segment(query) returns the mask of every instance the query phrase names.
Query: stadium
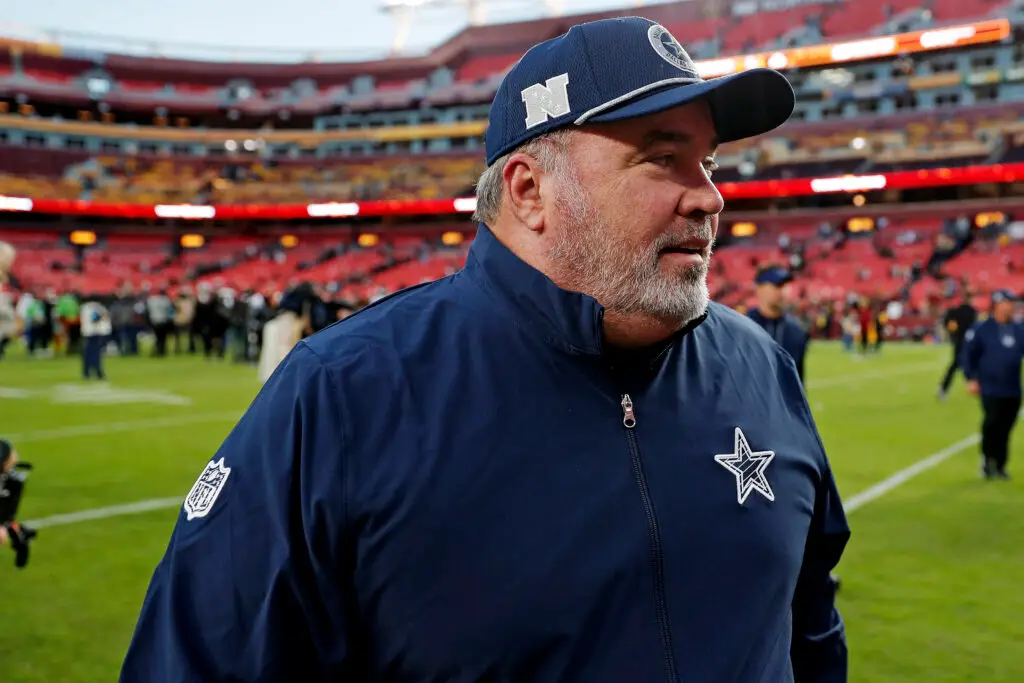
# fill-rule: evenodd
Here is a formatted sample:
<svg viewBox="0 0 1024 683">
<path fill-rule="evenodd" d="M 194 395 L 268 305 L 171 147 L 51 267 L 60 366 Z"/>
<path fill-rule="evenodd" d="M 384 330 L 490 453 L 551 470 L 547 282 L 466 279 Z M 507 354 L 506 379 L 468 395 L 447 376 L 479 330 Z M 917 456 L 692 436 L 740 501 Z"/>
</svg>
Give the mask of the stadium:
<svg viewBox="0 0 1024 683">
<path fill-rule="evenodd" d="M 489 109 L 503 79 L 527 49 L 585 21 L 641 15 L 663 26 L 685 47 L 702 79 L 716 79 L 767 66 L 784 74 L 797 95 L 790 121 L 768 134 L 720 146 L 712 179 L 725 201 L 709 273 L 710 299 L 745 313 L 759 306 L 755 276 L 771 265 L 790 271 L 785 307 L 811 337 L 805 387 L 854 532 L 841 564 L 838 606 L 846 624 L 852 682 L 1023 681 L 1020 568 L 1024 562 L 1024 499 L 1019 481 L 989 484 L 976 475 L 981 408 L 959 385 L 935 398 L 950 357 L 948 311 L 963 301 L 984 315 L 997 291 L 1024 292 L 1024 1 L 1012 0 L 683 0 L 578 14 L 537 7 L 523 20 L 487 24 L 474 15 L 485 3 L 469 2 L 469 23 L 419 55 L 401 50 L 427 2 L 388 3 L 397 28 L 390 54 L 341 61 L 306 55 L 272 61 L 188 58 L 80 40 L 34 41 L 0 35 L 0 240 L 14 252 L 0 300 L 0 431 L 34 467 L 19 517 L 38 530 L 29 566 L 19 570 L 0 551 L 0 679 L 14 683 L 115 681 L 147 588 L 190 487 L 281 359 L 268 358 L 268 328 L 287 311 L 295 338 L 307 337 L 396 292 L 453 275 L 463 267 L 477 231 L 475 186 L 484 169 Z M 101 302 L 110 315 L 103 384 L 80 379 L 84 301 Z M 1024 445 L 1012 442 L 1010 465 L 1024 457 Z"/>
</svg>

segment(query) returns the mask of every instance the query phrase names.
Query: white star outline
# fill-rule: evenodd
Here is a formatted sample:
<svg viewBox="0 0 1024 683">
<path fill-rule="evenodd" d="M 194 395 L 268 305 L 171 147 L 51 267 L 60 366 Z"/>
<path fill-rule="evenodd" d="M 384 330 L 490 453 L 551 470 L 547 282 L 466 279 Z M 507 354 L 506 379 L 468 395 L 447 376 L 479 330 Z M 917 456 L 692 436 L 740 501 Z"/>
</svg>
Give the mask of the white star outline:
<svg viewBox="0 0 1024 683">
<path fill-rule="evenodd" d="M 747 440 L 740 427 L 735 427 L 735 433 L 734 452 L 714 455 L 714 460 L 736 476 L 737 498 L 738 504 L 743 505 L 752 491 L 757 491 L 769 501 L 774 502 L 775 498 L 774 493 L 765 475 L 765 470 L 775 457 L 774 451 L 752 451 Z"/>
</svg>

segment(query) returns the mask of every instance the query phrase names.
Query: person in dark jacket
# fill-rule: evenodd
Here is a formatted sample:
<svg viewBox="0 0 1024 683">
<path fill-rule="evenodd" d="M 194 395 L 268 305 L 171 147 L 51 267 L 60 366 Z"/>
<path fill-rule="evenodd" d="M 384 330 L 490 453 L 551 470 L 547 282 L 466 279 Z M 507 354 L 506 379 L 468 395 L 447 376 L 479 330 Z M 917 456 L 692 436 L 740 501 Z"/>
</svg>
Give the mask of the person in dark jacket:
<svg viewBox="0 0 1024 683">
<path fill-rule="evenodd" d="M 771 131 L 793 112 L 793 89 L 776 71 L 750 70 L 731 78 L 702 82 L 685 51 L 663 27 L 638 17 L 588 22 L 530 50 L 507 74 L 493 102 L 485 143 L 488 167 L 477 186 L 478 232 L 463 271 L 395 294 L 300 342 L 276 370 L 188 493 L 165 556 L 154 573 L 121 673 L 121 681 L 277 681 L 615 683 L 839 683 L 847 677 L 847 646 L 829 575 L 850 537 L 839 494 L 792 359 L 745 316 L 708 301 L 707 270 L 723 201 L 710 178 L 716 144 Z"/>
<path fill-rule="evenodd" d="M 960 364 L 965 336 L 977 320 L 977 313 L 971 304 L 969 293 L 965 291 L 960 304 L 948 310 L 944 318 L 943 323 L 953 350 L 952 358 L 940 386 L 938 393 L 939 400 L 945 400 L 957 370 L 960 369 Z"/>
<path fill-rule="evenodd" d="M 774 265 L 760 269 L 755 276 L 758 306 L 747 315 L 768 333 L 793 359 L 802 382 L 803 382 L 806 352 L 809 344 L 809 336 L 802 326 L 790 315 L 783 311 L 785 285 L 792 281 L 792 275 L 785 269 Z"/>
<path fill-rule="evenodd" d="M 992 296 L 991 314 L 987 319 L 974 325 L 965 335 L 961 363 L 970 394 L 980 396 L 983 418 L 981 433 L 981 474 L 986 478 L 1009 479 L 1006 469 L 1008 459 L 1010 437 L 1021 406 L 1022 389 L 1021 382 L 1022 351 L 1024 347 L 1024 329 L 1012 319 L 1017 296 L 1007 290 L 997 290 Z"/>
</svg>

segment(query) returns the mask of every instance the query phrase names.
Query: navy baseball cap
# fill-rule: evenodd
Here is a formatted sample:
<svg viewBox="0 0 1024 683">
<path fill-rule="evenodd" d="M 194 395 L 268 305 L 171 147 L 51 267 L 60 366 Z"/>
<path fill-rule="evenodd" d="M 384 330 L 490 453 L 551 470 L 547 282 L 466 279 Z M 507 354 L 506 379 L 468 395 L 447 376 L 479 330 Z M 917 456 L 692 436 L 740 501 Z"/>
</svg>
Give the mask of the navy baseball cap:
<svg viewBox="0 0 1024 683">
<path fill-rule="evenodd" d="M 993 291 L 991 298 L 993 305 L 1004 301 L 1016 302 L 1018 298 L 1012 291 L 1005 289 L 1001 289 Z"/>
<path fill-rule="evenodd" d="M 700 99 L 708 100 L 719 141 L 728 142 L 763 134 L 785 123 L 793 112 L 796 98 L 792 86 L 781 73 L 762 67 L 711 80 L 702 79 L 687 52 L 664 26 L 640 17 L 602 19 L 573 26 L 564 34 L 530 48 L 505 76 L 498 88 L 490 110 L 486 137 L 486 160 L 488 165 L 526 141 L 559 128 L 591 122 L 609 122 L 653 114 Z"/>
<path fill-rule="evenodd" d="M 771 284 L 780 287 L 793 280 L 791 273 L 783 267 L 773 267 L 760 270 L 755 277 L 755 284 L 759 285 L 764 284 Z"/>
</svg>

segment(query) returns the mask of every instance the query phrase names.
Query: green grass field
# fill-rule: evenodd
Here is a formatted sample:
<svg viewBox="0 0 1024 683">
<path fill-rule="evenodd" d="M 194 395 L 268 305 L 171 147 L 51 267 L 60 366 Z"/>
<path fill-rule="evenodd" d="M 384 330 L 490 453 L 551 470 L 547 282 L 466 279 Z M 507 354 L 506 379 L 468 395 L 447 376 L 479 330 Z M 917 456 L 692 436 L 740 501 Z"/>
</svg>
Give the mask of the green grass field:
<svg viewBox="0 0 1024 683">
<path fill-rule="evenodd" d="M 860 683 L 962 683 L 969 681 L 1020 683 L 1024 680 L 1024 586 L 1024 488 L 1019 481 L 989 483 L 978 479 L 977 445 L 965 439 L 976 434 L 980 411 L 958 379 L 948 403 L 937 403 L 934 390 L 949 353 L 948 348 L 890 344 L 878 358 L 851 358 L 832 345 L 817 345 L 809 359 L 809 395 L 842 492 L 847 501 L 903 469 L 944 450 L 953 455 L 876 498 L 863 498 L 849 513 L 854 535 L 839 571 L 844 581 L 840 599 L 851 650 L 851 680 Z M 80 382 L 77 359 L 29 360 L 17 350 L 0 364 L 0 434 L 14 438 L 23 458 L 36 464 L 22 509 L 22 519 L 46 520 L 27 570 L 15 571 L 11 552 L 0 553 L 0 680 L 9 683 L 105 683 L 115 681 L 151 573 L 163 551 L 178 510 L 171 507 L 98 519 L 69 521 L 51 516 L 141 501 L 182 496 L 257 390 L 254 369 L 193 358 L 107 358 L 108 389 Z M 1024 462 L 1024 439 L 1018 437 L 1010 464 Z"/>
</svg>

